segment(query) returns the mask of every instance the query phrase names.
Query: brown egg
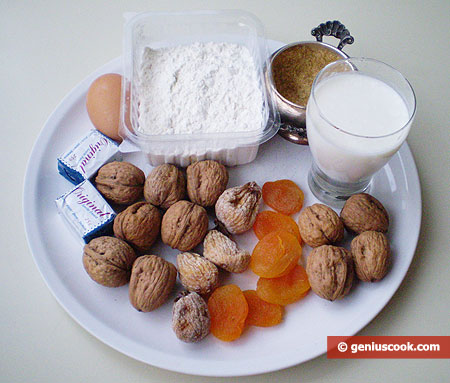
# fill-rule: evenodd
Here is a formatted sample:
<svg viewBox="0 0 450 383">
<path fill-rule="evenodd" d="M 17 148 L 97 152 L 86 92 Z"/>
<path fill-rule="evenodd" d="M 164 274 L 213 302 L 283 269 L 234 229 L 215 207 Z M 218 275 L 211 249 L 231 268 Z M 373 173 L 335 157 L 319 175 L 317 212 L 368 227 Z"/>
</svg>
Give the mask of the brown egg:
<svg viewBox="0 0 450 383">
<path fill-rule="evenodd" d="M 89 88 L 86 99 L 86 105 L 88 114 L 94 126 L 101 132 L 112 139 L 120 142 L 122 139 L 118 134 L 120 114 L 121 82 L 122 75 L 111 73 L 100 76 L 93 82 Z"/>
</svg>

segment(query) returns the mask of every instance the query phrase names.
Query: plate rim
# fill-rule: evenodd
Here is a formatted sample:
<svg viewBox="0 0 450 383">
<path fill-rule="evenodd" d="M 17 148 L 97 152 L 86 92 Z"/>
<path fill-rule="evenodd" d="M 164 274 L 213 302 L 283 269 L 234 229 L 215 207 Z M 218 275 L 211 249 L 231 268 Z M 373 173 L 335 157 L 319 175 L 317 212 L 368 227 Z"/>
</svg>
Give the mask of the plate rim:
<svg viewBox="0 0 450 383">
<path fill-rule="evenodd" d="M 269 365 L 262 363 L 253 363 L 245 368 L 229 369 L 229 362 L 210 362 L 209 368 L 200 371 L 195 363 L 190 367 L 186 361 L 193 362 L 185 358 L 184 362 L 180 363 L 179 357 L 170 357 L 165 353 L 153 348 L 151 361 L 139 356 L 139 350 L 143 349 L 142 345 L 109 328 L 91 314 L 74 299 L 65 287 L 61 290 L 56 291 L 52 286 L 55 276 L 45 261 L 45 256 L 40 255 L 46 251 L 33 227 L 38 218 L 34 213 L 32 201 L 35 195 L 38 183 L 36 179 L 37 171 L 42 160 L 43 142 L 51 136 L 58 126 L 57 122 L 80 96 L 95 78 L 120 64 L 122 57 L 120 56 L 104 64 L 87 76 L 70 90 L 54 109 L 43 125 L 33 147 L 27 163 L 23 184 L 22 209 L 26 238 L 34 261 L 45 283 L 57 301 L 75 322 L 97 339 L 119 352 L 141 362 L 171 371 L 201 376 L 220 377 L 245 376 L 272 372 L 291 367 L 306 362 L 324 354 L 327 350 L 322 350 L 300 360 L 291 359 Z M 397 154 L 409 163 L 408 183 L 412 184 L 412 190 L 415 194 L 414 200 L 417 204 L 417 222 L 412 223 L 413 231 L 410 235 L 415 240 L 412 249 L 412 253 L 403 276 L 396 281 L 392 290 L 392 294 L 387 295 L 373 315 L 365 318 L 364 323 L 355 331 L 351 335 L 358 333 L 370 323 L 385 307 L 395 294 L 406 276 L 416 252 L 421 229 L 422 215 L 422 200 L 420 180 L 413 154 L 406 141 Z M 285 43 L 273 40 L 268 40 L 268 44 L 271 49 Z M 71 308 L 68 307 L 67 299 L 71 300 Z M 133 346 L 134 352 L 130 351 L 128 344 Z M 111 72 L 120 72 L 115 69 Z M 53 125 L 52 129 L 46 128 Z"/>
</svg>

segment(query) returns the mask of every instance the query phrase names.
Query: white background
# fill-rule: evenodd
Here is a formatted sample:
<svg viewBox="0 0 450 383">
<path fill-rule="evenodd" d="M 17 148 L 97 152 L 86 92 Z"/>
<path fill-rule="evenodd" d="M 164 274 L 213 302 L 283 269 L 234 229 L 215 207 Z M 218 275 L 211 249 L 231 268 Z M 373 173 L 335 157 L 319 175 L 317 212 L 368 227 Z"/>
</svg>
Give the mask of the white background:
<svg viewBox="0 0 450 383">
<path fill-rule="evenodd" d="M 31 149 L 45 121 L 62 98 L 87 75 L 106 62 L 121 55 L 123 12 L 132 11 L 240 8 L 252 12 L 262 20 L 268 38 L 288 42 L 311 39 L 310 30 L 323 21 L 337 19 L 343 22 L 355 37 L 355 44 L 344 49 L 351 55 L 377 58 L 398 68 L 412 83 L 418 99 L 418 112 L 408 141 L 415 158 L 422 184 L 423 212 L 422 230 L 415 258 L 403 283 L 388 305 L 359 335 L 450 335 L 449 282 L 450 259 L 449 254 L 449 148 L 450 52 L 449 1 L 309 1 L 56 1 L 4 1 L 0 1 L 1 84 L 0 100 L 1 132 L 1 227 L 0 308 L 0 382 L 215 382 L 231 380 L 196 377 L 169 372 L 140 363 L 113 350 L 90 335 L 68 316 L 48 290 L 33 261 L 25 238 L 22 211 L 23 177 Z M 322 356 L 307 363 L 271 374 L 233 379 L 244 382 L 373 382 L 377 381 L 441 382 L 449 373 L 448 360 L 329 360 Z"/>
</svg>

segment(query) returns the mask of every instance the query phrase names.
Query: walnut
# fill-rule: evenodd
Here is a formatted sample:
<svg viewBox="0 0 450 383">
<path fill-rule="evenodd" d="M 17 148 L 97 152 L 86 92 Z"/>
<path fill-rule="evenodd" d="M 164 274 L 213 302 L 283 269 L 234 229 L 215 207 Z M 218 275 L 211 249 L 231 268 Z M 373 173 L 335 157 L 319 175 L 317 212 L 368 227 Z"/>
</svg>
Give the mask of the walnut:
<svg viewBox="0 0 450 383">
<path fill-rule="evenodd" d="M 177 271 L 174 265 L 155 255 L 145 255 L 136 259 L 132 268 L 129 290 L 129 298 L 131 303 L 138 311 L 147 312 L 152 311 L 159 307 L 166 301 L 174 286 L 176 281 Z"/>
<path fill-rule="evenodd" d="M 340 214 L 342 220 L 346 228 L 349 230 L 359 234 L 365 231 L 377 231 L 385 233 L 387 232 L 389 224 L 389 217 L 384 207 L 377 199 L 370 195 L 365 193 L 353 195 L 347 200 Z"/>
<path fill-rule="evenodd" d="M 184 252 L 178 255 L 177 258 L 177 264 L 180 280 L 183 286 L 189 291 L 204 295 L 208 294 L 214 290 L 219 284 L 219 273 L 217 267 L 211 262 L 205 258 L 195 253 Z"/>
<path fill-rule="evenodd" d="M 138 250 L 145 251 L 149 249 L 156 240 L 159 234 L 161 223 L 161 215 L 158 209 L 149 203 L 145 202 L 137 202 L 118 214 L 114 221 L 113 227 L 114 235 L 119 238 L 126 241 Z"/>
<path fill-rule="evenodd" d="M 201 206 L 206 207 L 213 206 L 219 197 L 225 190 L 229 179 L 228 173 L 224 165 L 211 160 L 202 161 L 196 162 L 188 166 L 186 171 L 187 175 L 187 189 L 188 195 L 191 201 Z"/>
<path fill-rule="evenodd" d="M 163 164 L 154 168 L 146 179 L 144 187 L 144 197 L 146 201 L 156 206 L 166 209 L 178 201 L 185 198 L 186 190 L 186 181 L 182 171 L 175 166 L 170 164 Z"/>
<path fill-rule="evenodd" d="M 251 258 L 249 251 L 241 250 L 233 240 L 219 231 L 217 230 L 211 230 L 206 236 L 204 240 L 204 250 L 203 254 L 205 258 L 227 271 L 237 273 L 241 273 L 248 269 Z"/>
<path fill-rule="evenodd" d="M 129 281 L 132 265 L 136 258 L 134 250 L 126 243 L 118 238 L 103 236 L 92 239 L 89 243 L 84 246 L 83 257 L 83 264 L 86 271 L 91 278 L 96 282 L 104 286 L 111 287 L 116 287 L 124 285 Z"/>
<path fill-rule="evenodd" d="M 368 282 L 380 281 L 387 274 L 390 258 L 390 246 L 385 234 L 375 231 L 367 231 L 360 234 L 351 241 L 351 251 L 354 261 L 356 274 L 360 280 Z"/>
<path fill-rule="evenodd" d="M 259 208 L 260 201 L 262 196 L 262 192 L 260 186 L 254 182 L 249 182 L 243 185 L 230 188 L 224 191 L 216 202 L 215 208 L 216 216 L 220 223 L 223 224 L 227 231 L 232 234 L 240 234 L 250 229 L 254 224 Z"/>
<path fill-rule="evenodd" d="M 313 249 L 307 259 L 307 265 L 306 270 L 311 287 L 316 294 L 325 299 L 332 301 L 343 298 L 350 291 L 354 277 L 354 270 L 352 257 L 350 252 L 343 248 L 329 245 L 323 245 Z"/>
<path fill-rule="evenodd" d="M 127 162 L 119 162 L 115 161 L 106 164 L 99 169 L 95 181 L 95 185 L 99 192 L 108 200 L 115 203 L 125 205 L 131 204 L 140 198 L 142 195 L 145 178 L 144 173 L 138 168 L 132 164 Z"/>
<path fill-rule="evenodd" d="M 190 343 L 200 341 L 208 335 L 210 331 L 210 318 L 207 304 L 201 296 L 194 292 L 181 292 L 175 301 L 172 312 L 172 328 L 178 338 L 184 342 Z"/>
<path fill-rule="evenodd" d="M 161 232 L 162 241 L 166 244 L 181 251 L 189 251 L 199 244 L 203 239 L 208 229 L 208 218 L 205 208 L 188 201 L 178 201 L 167 210 L 162 219 Z"/>
<path fill-rule="evenodd" d="M 321 204 L 315 204 L 306 208 L 299 214 L 298 222 L 300 233 L 303 241 L 311 247 L 317 247 L 322 245 L 335 243 L 341 241 L 344 236 L 344 227 L 342 222 L 338 215 L 328 206 Z"/>
</svg>

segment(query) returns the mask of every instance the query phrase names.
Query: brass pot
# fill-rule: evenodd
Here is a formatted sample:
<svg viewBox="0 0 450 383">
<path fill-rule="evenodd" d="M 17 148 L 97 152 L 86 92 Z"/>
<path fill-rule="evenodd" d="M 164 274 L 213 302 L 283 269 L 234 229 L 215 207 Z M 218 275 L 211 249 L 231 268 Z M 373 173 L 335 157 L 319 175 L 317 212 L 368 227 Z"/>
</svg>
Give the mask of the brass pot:
<svg viewBox="0 0 450 383">
<path fill-rule="evenodd" d="M 272 73 L 272 65 L 277 56 L 286 50 L 296 46 L 307 46 L 315 50 L 326 50 L 337 55 L 339 59 L 345 59 L 349 57 L 342 49 L 345 44 L 352 44 L 354 40 L 343 24 L 338 21 L 330 21 L 321 24 L 310 32 L 316 37 L 317 41 L 306 41 L 296 42 L 283 46 L 271 55 L 268 66 L 266 69 L 265 78 L 266 84 L 272 97 L 274 97 L 274 102 L 279 112 L 281 120 L 279 134 L 288 140 L 297 144 L 308 145 L 306 130 L 306 105 L 298 105 L 288 100 L 279 93 L 274 83 Z M 336 47 L 322 42 L 322 35 L 331 35 L 341 39 L 340 44 Z"/>
</svg>

